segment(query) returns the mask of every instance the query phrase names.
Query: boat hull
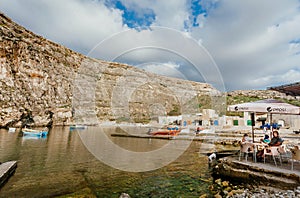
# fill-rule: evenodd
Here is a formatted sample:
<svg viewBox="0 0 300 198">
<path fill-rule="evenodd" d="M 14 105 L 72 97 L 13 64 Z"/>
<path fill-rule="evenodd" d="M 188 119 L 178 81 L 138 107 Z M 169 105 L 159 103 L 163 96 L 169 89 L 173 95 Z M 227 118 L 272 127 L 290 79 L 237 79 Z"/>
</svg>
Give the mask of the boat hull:
<svg viewBox="0 0 300 198">
<path fill-rule="evenodd" d="M 175 136 L 179 134 L 180 132 L 180 130 L 165 130 L 163 131 L 156 131 L 149 133 L 152 135 L 168 135 Z"/>
<path fill-rule="evenodd" d="M 14 133 L 16 130 L 16 128 L 9 128 L 8 132 Z"/>
<path fill-rule="evenodd" d="M 70 128 L 70 130 L 82 130 L 87 129 L 87 126 L 83 125 L 71 125 Z"/>
<path fill-rule="evenodd" d="M 48 131 L 43 131 L 28 129 L 24 129 L 22 130 L 23 134 L 23 135 L 28 136 L 42 137 L 46 137 L 48 133 Z"/>
</svg>

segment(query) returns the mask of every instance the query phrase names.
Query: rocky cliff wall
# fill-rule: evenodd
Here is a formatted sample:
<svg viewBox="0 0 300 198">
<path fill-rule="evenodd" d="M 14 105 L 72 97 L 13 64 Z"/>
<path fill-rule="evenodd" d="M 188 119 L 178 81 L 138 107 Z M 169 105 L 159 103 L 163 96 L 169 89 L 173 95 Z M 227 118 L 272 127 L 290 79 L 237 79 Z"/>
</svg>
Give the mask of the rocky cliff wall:
<svg viewBox="0 0 300 198">
<path fill-rule="evenodd" d="M 233 97 L 238 96 L 255 97 L 262 99 L 279 98 L 279 99 L 294 100 L 300 100 L 300 98 L 295 96 L 291 96 L 284 93 L 279 92 L 274 90 L 235 90 L 237 91 L 232 91 L 227 93 L 228 96 L 232 96 Z"/>
<path fill-rule="evenodd" d="M 219 95 L 218 91 L 208 84 L 186 81 L 178 79 L 164 77 L 142 71 L 130 66 L 122 64 L 102 61 L 89 58 L 48 40 L 29 31 L 15 23 L 0 13 L 0 87 L 1 91 L 0 98 L 0 127 L 19 126 L 25 123 L 39 126 L 52 125 L 66 125 L 71 124 L 75 121 L 91 123 L 109 121 L 123 121 L 146 122 L 153 119 L 159 115 L 174 114 L 198 111 L 197 102 L 197 95 Z"/>
</svg>

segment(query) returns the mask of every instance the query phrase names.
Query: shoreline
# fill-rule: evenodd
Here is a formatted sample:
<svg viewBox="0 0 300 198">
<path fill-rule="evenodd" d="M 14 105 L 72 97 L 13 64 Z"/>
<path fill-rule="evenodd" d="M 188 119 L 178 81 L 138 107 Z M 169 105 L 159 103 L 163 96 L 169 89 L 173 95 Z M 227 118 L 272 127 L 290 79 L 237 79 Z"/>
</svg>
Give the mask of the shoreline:
<svg viewBox="0 0 300 198">
<path fill-rule="evenodd" d="M 231 143 L 234 141 L 238 142 L 242 137 L 245 132 L 250 133 L 249 128 L 237 127 L 233 127 L 224 131 L 221 129 L 214 129 L 204 131 L 198 135 L 194 135 L 193 129 L 190 134 L 193 134 L 195 141 L 201 141 L 201 147 L 202 151 L 208 152 L 212 152 L 218 149 L 222 150 L 234 147 L 238 150 L 239 146 L 238 144 L 234 145 Z M 217 187 L 213 187 L 220 190 L 212 194 L 216 195 L 218 194 L 221 196 L 243 197 L 252 195 L 259 196 L 268 197 L 267 195 L 272 194 L 270 195 L 278 194 L 281 190 L 266 190 L 255 184 L 251 185 L 246 183 L 236 188 L 233 184 L 231 187 L 231 190 L 229 190 L 230 185 L 224 188 L 219 186 L 218 182 L 214 182 Z M 147 130 L 151 125 L 146 125 L 138 124 L 140 125 L 126 124 L 114 124 L 108 123 L 98 126 L 100 127 L 121 127 L 120 133 L 133 132 L 129 129 L 133 128 L 140 127 L 141 130 L 137 130 L 137 135 L 146 134 Z M 289 142 L 293 142 L 297 143 L 298 139 L 293 137 L 300 137 L 294 134 L 291 129 L 280 129 L 279 132 L 283 138 L 290 137 Z M 281 195 L 297 195 L 299 189 L 294 186 L 289 189 L 282 191 Z M 255 130 L 255 137 L 257 138 L 262 137 L 264 133 L 262 130 Z M 225 181 L 231 181 L 234 185 L 233 179 L 228 179 L 222 176 L 221 175 L 221 179 Z M 189 136 L 185 134 L 181 136 L 183 140 L 184 138 Z M 69 127 L 67 126 L 56 126 L 59 127 Z M 182 139 L 178 138 L 176 140 L 180 141 Z M 199 154 L 204 155 L 206 154 L 200 153 Z M 200 145 L 197 142 L 196 145 Z M 90 126 L 93 127 L 98 127 L 96 126 Z"/>
<path fill-rule="evenodd" d="M 196 135 L 195 131 L 198 126 L 189 126 L 183 127 L 183 130 L 173 139 L 182 140 L 190 140 L 199 141 L 204 140 L 209 143 L 238 146 L 239 141 L 241 140 L 243 135 L 247 132 L 250 137 L 252 135 L 251 127 L 247 126 L 218 127 L 213 126 L 210 128 L 206 127 Z M 127 129 L 139 127 L 141 129 L 139 133 L 129 133 L 128 137 L 136 137 L 140 136 L 145 138 L 153 136 L 147 135 L 149 128 L 153 128 L 158 129 L 163 127 L 165 125 L 153 124 L 129 123 L 123 123 L 105 122 L 100 124 L 92 125 L 82 125 L 89 127 L 120 127 L 121 129 Z M 278 131 L 280 135 L 284 140 L 284 144 L 300 145 L 300 144 L 297 140 L 300 138 L 300 134 L 295 134 L 292 129 L 280 128 Z M 258 142 L 264 135 L 263 129 L 254 129 L 254 137 Z M 76 124 L 71 124 L 69 125 L 54 125 L 50 127 L 44 126 L 33 126 L 30 128 L 44 128 L 46 127 L 50 129 L 57 127 L 67 127 L 76 126 Z M 120 134 L 115 134 L 115 136 L 122 136 L 126 137 L 127 133 L 125 130 Z M 11 128 L 21 129 L 21 127 L 0 127 L 0 129 L 4 129 L 7 130 Z"/>
</svg>

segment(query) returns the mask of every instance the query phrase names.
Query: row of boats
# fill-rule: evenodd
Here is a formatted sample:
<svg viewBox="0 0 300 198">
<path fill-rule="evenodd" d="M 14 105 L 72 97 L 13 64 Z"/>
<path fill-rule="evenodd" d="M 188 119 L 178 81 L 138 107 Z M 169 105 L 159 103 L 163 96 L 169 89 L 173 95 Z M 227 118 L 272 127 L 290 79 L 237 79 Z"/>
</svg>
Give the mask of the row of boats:
<svg viewBox="0 0 300 198">
<path fill-rule="evenodd" d="M 48 134 L 48 130 L 46 129 L 38 130 L 26 128 L 22 128 L 21 130 L 23 134 L 24 135 L 29 136 L 33 136 L 46 137 Z M 16 128 L 9 128 L 8 131 L 9 132 L 13 133 L 16 132 Z"/>
<path fill-rule="evenodd" d="M 160 129 L 153 131 L 151 128 L 148 132 L 149 135 L 161 135 L 176 136 L 183 130 L 177 126 L 173 127 L 170 126 L 163 129 Z M 43 137 L 47 137 L 48 133 L 48 129 L 43 129 L 39 130 L 35 129 L 24 128 L 20 131 L 22 131 L 24 136 L 28 136 Z M 70 131 L 77 130 L 82 130 L 87 129 L 87 126 L 83 125 L 71 125 L 70 127 Z M 9 128 L 9 132 L 15 132 L 16 129 L 14 128 Z M 196 133 L 197 133 L 201 131 L 204 129 L 199 130 L 201 129 L 197 128 Z"/>
<path fill-rule="evenodd" d="M 34 129 L 26 128 L 22 128 L 21 130 L 24 136 L 28 136 L 41 137 L 47 137 L 48 133 L 48 128 L 42 129 Z M 82 130 L 87 128 L 87 126 L 81 125 L 71 125 L 70 127 L 70 131 L 75 130 Z M 10 128 L 9 127 L 8 132 L 12 132 L 12 133 L 16 131 L 16 128 Z"/>
</svg>

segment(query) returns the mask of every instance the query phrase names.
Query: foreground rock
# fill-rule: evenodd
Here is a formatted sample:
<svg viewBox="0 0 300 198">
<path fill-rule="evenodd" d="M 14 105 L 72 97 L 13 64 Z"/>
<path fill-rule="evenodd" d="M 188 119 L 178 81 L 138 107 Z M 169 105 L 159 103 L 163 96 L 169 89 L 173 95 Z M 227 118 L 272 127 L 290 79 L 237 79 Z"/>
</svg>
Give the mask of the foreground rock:
<svg viewBox="0 0 300 198">
<path fill-rule="evenodd" d="M 300 197 L 300 186 L 295 187 L 288 190 L 284 190 L 277 187 L 271 187 L 266 185 L 259 185 L 249 184 L 245 183 L 245 181 L 236 182 L 232 183 L 227 180 L 223 180 L 219 178 L 215 180 L 213 184 L 209 187 L 210 193 L 212 195 L 215 197 L 241 198 L 248 197 L 262 197 L 266 198 L 273 197 Z M 207 194 L 203 194 L 205 195 L 199 196 L 202 197 L 208 197 Z"/>
<path fill-rule="evenodd" d="M 256 163 L 251 162 L 239 161 L 232 157 L 227 157 L 229 158 L 224 158 L 219 160 L 218 164 L 213 168 L 213 173 L 215 177 L 219 177 L 226 178 L 230 179 L 230 181 L 242 181 L 245 183 L 250 183 L 258 185 L 265 185 L 267 184 L 274 187 L 284 189 L 292 189 L 297 187 L 300 183 L 300 171 L 296 170 L 292 171 L 290 170 L 290 166 L 283 165 L 277 167 L 272 164 Z"/>
</svg>

